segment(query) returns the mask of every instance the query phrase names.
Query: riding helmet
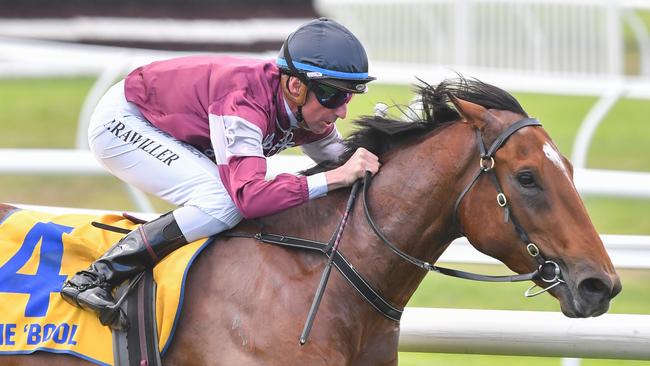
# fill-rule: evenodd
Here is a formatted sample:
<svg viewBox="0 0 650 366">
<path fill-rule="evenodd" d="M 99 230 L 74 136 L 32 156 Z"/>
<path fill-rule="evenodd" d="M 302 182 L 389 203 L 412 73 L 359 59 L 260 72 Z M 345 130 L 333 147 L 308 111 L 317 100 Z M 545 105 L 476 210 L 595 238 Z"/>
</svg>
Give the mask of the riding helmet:
<svg viewBox="0 0 650 366">
<path fill-rule="evenodd" d="M 368 59 L 363 45 L 347 28 L 335 21 L 323 17 L 311 21 L 301 26 L 287 37 L 276 60 L 278 67 L 286 73 L 296 76 L 307 85 L 312 80 L 338 89 L 353 93 L 362 93 L 367 90 L 366 83 L 376 79 L 368 75 Z"/>
</svg>

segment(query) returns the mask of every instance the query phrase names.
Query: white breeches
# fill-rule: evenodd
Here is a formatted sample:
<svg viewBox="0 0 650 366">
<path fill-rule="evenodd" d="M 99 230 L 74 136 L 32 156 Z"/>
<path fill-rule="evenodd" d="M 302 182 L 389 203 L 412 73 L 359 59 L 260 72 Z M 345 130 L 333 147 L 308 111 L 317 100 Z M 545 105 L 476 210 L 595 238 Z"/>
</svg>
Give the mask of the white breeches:
<svg viewBox="0 0 650 366">
<path fill-rule="evenodd" d="M 135 105 L 126 101 L 124 94 L 124 85 L 123 81 L 112 87 L 99 102 L 91 118 L 88 132 L 90 149 L 94 155 L 113 175 L 143 191 L 147 192 L 178 206 L 183 206 L 175 210 L 173 214 L 184 235 L 190 242 L 202 238 L 218 233 L 234 226 L 243 218 L 221 182 L 216 164 L 192 146 L 178 140 L 158 129 L 145 119 Z"/>
</svg>

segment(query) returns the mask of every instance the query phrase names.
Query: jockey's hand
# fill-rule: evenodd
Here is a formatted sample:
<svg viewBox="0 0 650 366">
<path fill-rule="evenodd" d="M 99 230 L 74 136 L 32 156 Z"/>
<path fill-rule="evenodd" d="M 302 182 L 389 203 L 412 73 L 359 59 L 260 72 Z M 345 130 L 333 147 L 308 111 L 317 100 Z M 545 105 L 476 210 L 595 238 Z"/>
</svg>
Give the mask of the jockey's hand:
<svg viewBox="0 0 650 366">
<path fill-rule="evenodd" d="M 370 171 L 374 175 L 378 172 L 380 165 L 377 156 L 364 148 L 358 148 L 355 152 L 345 164 L 335 169 L 325 172 L 328 185 L 328 190 L 333 190 L 351 185 L 357 180 L 363 178 L 366 171 Z"/>
</svg>

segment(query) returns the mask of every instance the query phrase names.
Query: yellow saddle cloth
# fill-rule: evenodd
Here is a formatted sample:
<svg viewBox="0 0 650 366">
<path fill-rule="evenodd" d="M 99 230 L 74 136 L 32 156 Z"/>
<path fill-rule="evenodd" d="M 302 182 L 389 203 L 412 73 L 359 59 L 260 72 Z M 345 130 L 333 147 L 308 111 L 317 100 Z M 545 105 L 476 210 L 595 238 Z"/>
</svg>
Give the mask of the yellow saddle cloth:
<svg viewBox="0 0 650 366">
<path fill-rule="evenodd" d="M 72 306 L 62 299 L 59 292 L 67 277 L 86 267 L 124 235 L 92 227 L 89 223 L 96 221 L 110 225 L 130 229 L 137 225 L 117 215 L 96 216 L 72 214 L 58 215 L 22 210 L 16 210 L 4 218 L 0 225 L 0 309 L 0 354 L 26 354 L 38 351 L 71 354 L 101 365 L 111 365 L 113 361 L 111 332 L 109 328 L 101 325 L 95 315 Z M 198 254 L 211 241 L 206 239 L 189 244 L 177 250 L 158 264 L 154 270 L 154 278 L 157 285 L 156 314 L 160 351 L 166 350 L 171 341 L 182 303 L 181 298 L 187 270 Z"/>
</svg>

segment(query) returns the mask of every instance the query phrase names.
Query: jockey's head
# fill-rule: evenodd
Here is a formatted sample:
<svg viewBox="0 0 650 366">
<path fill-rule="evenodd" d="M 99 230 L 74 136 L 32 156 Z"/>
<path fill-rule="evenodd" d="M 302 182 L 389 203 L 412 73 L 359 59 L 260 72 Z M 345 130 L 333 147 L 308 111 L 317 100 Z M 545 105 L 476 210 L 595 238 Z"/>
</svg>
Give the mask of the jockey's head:
<svg viewBox="0 0 650 366">
<path fill-rule="evenodd" d="M 311 91 L 322 106 L 331 109 L 336 109 L 347 103 L 353 94 L 364 93 L 367 89 L 366 83 L 376 79 L 368 75 L 368 59 L 363 46 L 357 38 L 344 26 L 332 20 L 325 18 L 320 18 L 311 21 L 301 26 L 287 37 L 281 49 L 276 62 L 283 74 L 281 83 L 285 98 L 297 105 L 300 114 L 302 113 L 300 108 L 306 103 L 308 91 Z M 297 78 L 301 83 L 298 93 L 289 92 L 289 77 Z"/>
</svg>

